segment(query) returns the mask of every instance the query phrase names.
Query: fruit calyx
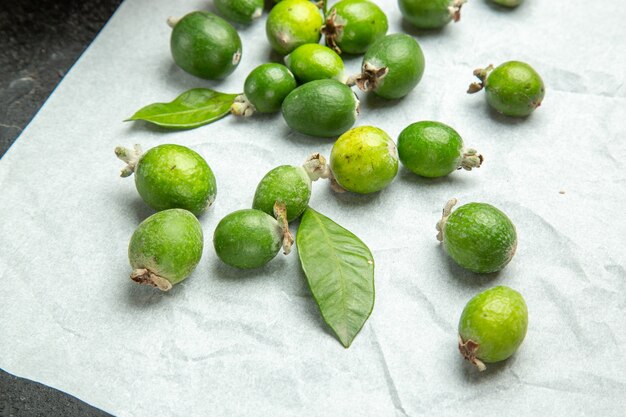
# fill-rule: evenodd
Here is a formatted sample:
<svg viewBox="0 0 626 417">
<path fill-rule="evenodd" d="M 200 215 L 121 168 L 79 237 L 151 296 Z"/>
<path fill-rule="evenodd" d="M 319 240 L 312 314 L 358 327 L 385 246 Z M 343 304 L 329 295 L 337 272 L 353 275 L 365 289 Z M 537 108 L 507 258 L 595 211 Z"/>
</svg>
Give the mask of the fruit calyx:
<svg viewBox="0 0 626 417">
<path fill-rule="evenodd" d="M 232 115 L 238 116 L 249 117 L 253 115 L 256 111 L 255 107 L 247 98 L 244 93 L 235 98 L 230 110 Z"/>
<path fill-rule="evenodd" d="M 479 344 L 470 339 L 464 342 L 462 338 L 459 335 L 458 346 L 459 350 L 465 359 L 474 365 L 481 372 L 486 369 L 486 365 L 480 360 L 476 357 L 476 353 L 479 347 Z"/>
<path fill-rule="evenodd" d="M 442 218 L 438 221 L 436 225 L 436 229 L 438 232 L 437 236 L 437 240 L 441 242 L 443 241 L 443 230 L 446 222 L 452 212 L 452 208 L 457 204 L 457 199 L 453 198 L 447 202 L 443 210 L 442 214 Z"/>
<path fill-rule="evenodd" d="M 150 285 L 157 288 L 162 291 L 168 291 L 172 288 L 172 284 L 166 279 L 149 271 L 148 269 L 140 268 L 132 271 L 130 278 L 134 281 L 140 284 L 145 284 Z"/>
<path fill-rule="evenodd" d="M 337 15 L 336 10 L 333 9 L 331 13 L 328 17 L 325 23 L 320 30 L 321 34 L 325 36 L 326 42 L 329 47 L 334 50 L 337 54 L 341 54 L 342 52 L 338 45 L 337 46 L 336 40 L 342 33 L 345 25 L 337 21 Z"/>
<path fill-rule="evenodd" d="M 133 149 L 127 148 L 121 146 L 115 147 L 115 153 L 118 158 L 127 163 L 126 167 L 121 170 L 120 176 L 125 178 L 133 174 L 140 159 L 142 155 L 142 150 L 139 144 L 135 144 Z"/>
<path fill-rule="evenodd" d="M 172 28 L 174 28 L 181 19 L 182 18 L 176 18 L 171 16 L 169 17 L 168 17 L 166 21 L 167 25 L 171 27 Z"/>
<path fill-rule="evenodd" d="M 381 80 L 387 75 L 389 71 L 388 67 L 378 67 L 368 62 L 364 62 L 362 69 L 362 73 L 354 76 L 349 77 L 346 83 L 348 85 L 356 85 L 361 91 L 367 92 L 376 89 Z"/>
<path fill-rule="evenodd" d="M 316 181 L 321 178 L 322 179 L 326 179 L 330 178 L 332 174 L 324 156 L 319 153 L 314 153 L 310 155 L 302 166 L 311 180 L 312 181 Z"/>
<path fill-rule="evenodd" d="M 463 5 L 468 1 L 466 0 L 453 0 L 448 8 L 449 13 L 451 18 L 454 22 L 458 22 L 460 20 L 461 16 L 461 9 Z"/>
<path fill-rule="evenodd" d="M 461 160 L 458 169 L 464 169 L 470 172 L 474 168 L 479 168 L 484 160 L 484 157 L 480 154 L 473 148 L 469 148 L 464 150 L 463 151 Z"/>
<path fill-rule="evenodd" d="M 294 238 L 289 229 L 287 217 L 287 211 L 285 203 L 283 202 L 276 201 L 273 208 L 274 215 L 276 219 L 279 223 L 282 228 L 283 232 L 283 254 L 288 255 L 294 242 Z"/>
<path fill-rule="evenodd" d="M 467 91 L 468 94 L 472 94 L 476 93 L 480 91 L 484 88 L 487 78 L 489 74 L 494 68 L 492 64 L 483 69 L 479 68 L 473 71 L 473 75 L 477 77 L 481 81 L 472 83 L 469 87 Z"/>
</svg>

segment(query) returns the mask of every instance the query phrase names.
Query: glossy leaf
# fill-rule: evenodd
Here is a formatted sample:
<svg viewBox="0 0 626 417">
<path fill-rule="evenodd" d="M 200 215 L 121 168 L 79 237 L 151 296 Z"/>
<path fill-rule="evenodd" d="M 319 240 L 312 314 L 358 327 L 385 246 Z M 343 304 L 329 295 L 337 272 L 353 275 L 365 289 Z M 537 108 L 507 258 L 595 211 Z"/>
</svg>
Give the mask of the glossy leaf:
<svg viewBox="0 0 626 417">
<path fill-rule="evenodd" d="M 237 94 L 229 94 L 217 92 L 213 90 L 201 88 L 194 88 L 183 93 L 170 103 L 156 103 L 148 105 L 139 110 L 131 117 L 127 121 L 143 120 L 157 125 L 162 127 L 178 129 L 190 129 L 205 125 L 222 118 L 228 114 Z"/>
<path fill-rule="evenodd" d="M 375 297 L 374 282 L 374 264 L 373 257 L 368 247 L 355 235 L 325 216 L 308 207 L 303 214 L 297 235 L 296 242 L 301 263 L 312 293 L 319 307 L 324 320 L 331 328 L 345 347 L 349 347 L 353 340 L 359 332 L 372 312 Z"/>
</svg>

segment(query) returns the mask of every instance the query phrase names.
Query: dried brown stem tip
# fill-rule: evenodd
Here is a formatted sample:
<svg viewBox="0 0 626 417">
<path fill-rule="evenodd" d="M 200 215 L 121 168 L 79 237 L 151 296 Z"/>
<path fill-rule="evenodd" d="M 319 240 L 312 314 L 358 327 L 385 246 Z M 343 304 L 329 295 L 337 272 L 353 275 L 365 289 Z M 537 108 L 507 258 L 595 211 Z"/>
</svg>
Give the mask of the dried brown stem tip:
<svg viewBox="0 0 626 417">
<path fill-rule="evenodd" d="M 480 360 L 476 357 L 476 353 L 480 345 L 469 338 L 465 343 L 459 335 L 458 346 L 459 350 L 465 359 L 474 365 L 481 372 L 486 369 L 486 365 Z"/>
<path fill-rule="evenodd" d="M 459 167 L 456 169 L 464 169 L 470 172 L 474 168 L 480 168 L 480 167 L 484 160 L 483 156 L 474 149 L 470 148 L 464 150 L 460 163 Z"/>
<path fill-rule="evenodd" d="M 457 203 L 457 199 L 453 198 L 447 202 L 443 210 L 442 214 L 442 218 L 438 221 L 436 225 L 436 229 L 438 232 L 437 237 L 438 241 L 443 242 L 443 229 L 446 222 L 452 211 L 452 209 Z"/>
<path fill-rule="evenodd" d="M 330 178 L 331 174 L 329 166 L 326 161 L 325 157 L 319 153 L 312 153 L 307 159 L 303 165 L 303 167 L 307 173 L 311 181 L 316 181 L 321 178 L 322 179 L 326 179 Z"/>
<path fill-rule="evenodd" d="M 294 242 L 294 238 L 289 229 L 287 217 L 287 211 L 285 203 L 276 201 L 273 208 L 275 218 L 280 223 L 283 230 L 283 254 L 288 255 Z"/>
<path fill-rule="evenodd" d="M 135 144 L 133 149 L 127 148 L 121 146 L 115 147 L 115 152 L 116 156 L 127 164 L 121 171 L 120 176 L 123 177 L 127 177 L 133 174 L 140 159 L 142 155 L 142 150 L 139 144 Z"/>
<path fill-rule="evenodd" d="M 163 291 L 168 291 L 172 288 L 172 284 L 166 279 L 155 274 L 151 272 L 147 269 L 136 269 L 131 272 L 130 278 L 137 283 L 142 284 L 150 285 L 159 289 Z"/>
<path fill-rule="evenodd" d="M 468 94 L 473 94 L 483 89 L 488 75 L 494 68 L 492 64 L 483 69 L 477 69 L 473 71 L 473 75 L 477 77 L 481 81 L 472 83 L 469 87 L 467 91 Z"/>
<path fill-rule="evenodd" d="M 455 0 L 451 3 L 453 4 L 447 8 L 450 14 L 451 18 L 454 22 L 458 22 L 460 20 L 461 16 L 461 9 L 463 5 L 468 1 L 466 0 Z"/>
<path fill-rule="evenodd" d="M 337 17 L 336 10 L 333 9 L 331 13 L 328 17 L 325 23 L 321 28 L 320 31 L 324 36 L 326 40 L 327 45 L 332 49 L 338 54 L 343 53 L 336 43 L 336 39 L 343 30 L 344 25 L 336 21 Z"/>
<path fill-rule="evenodd" d="M 376 67 L 367 61 L 362 68 L 362 73 L 356 76 L 350 77 L 348 82 L 353 80 L 357 87 L 363 91 L 367 92 L 376 88 L 378 83 L 387 75 L 389 71 L 388 67 L 384 67 L 380 68 Z"/>
</svg>

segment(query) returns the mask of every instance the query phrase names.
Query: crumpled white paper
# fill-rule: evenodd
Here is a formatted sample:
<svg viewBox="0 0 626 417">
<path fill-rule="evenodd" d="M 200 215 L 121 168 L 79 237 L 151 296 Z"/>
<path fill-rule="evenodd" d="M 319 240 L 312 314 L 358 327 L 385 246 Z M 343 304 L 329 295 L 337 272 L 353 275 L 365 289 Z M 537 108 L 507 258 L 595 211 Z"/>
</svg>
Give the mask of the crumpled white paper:
<svg viewBox="0 0 626 417">
<path fill-rule="evenodd" d="M 243 60 L 237 71 L 223 83 L 207 82 L 186 74 L 171 62 L 166 17 L 212 6 L 207 1 L 127 0 L 0 163 L 0 280 L 0 368 L 65 391 L 119 416 L 496 416 L 505 415 L 622 416 L 626 414 L 626 175 L 621 162 L 626 154 L 625 11 L 613 3 L 529 1 L 514 11 L 495 9 L 485 1 L 471 0 L 463 9 L 463 20 L 438 32 L 420 33 L 401 23 L 400 11 L 392 0 L 378 2 L 389 16 L 390 32 L 407 31 L 418 38 L 428 62 L 422 83 L 407 98 L 393 103 L 362 95 L 362 112 L 358 125 L 378 125 L 395 138 L 408 123 L 428 119 L 447 122 L 486 157 L 482 168 L 436 180 L 419 179 L 402 168 L 394 184 L 371 196 L 335 195 L 326 183 L 315 183 L 311 205 L 358 235 L 372 250 L 376 263 L 376 303 L 372 316 L 349 350 L 343 348 L 324 324 L 301 271 L 296 253 L 279 257 L 260 270 L 240 272 L 218 262 L 211 243 L 214 226 L 226 213 L 250 206 L 256 184 L 267 171 L 280 164 L 299 164 L 314 150 L 328 155 L 333 141 L 304 137 L 289 131 L 279 114 L 240 120 L 230 117 L 209 126 L 185 132 L 167 132 L 142 124 L 121 122 L 142 106 L 157 101 L 169 101 L 188 88 L 205 86 L 238 93 L 252 67 L 275 58 L 264 36 L 264 19 L 240 30 L 244 45 Z M 134 284 L 128 277 L 127 244 L 136 225 L 153 212 L 139 199 L 132 180 L 118 177 L 122 164 L 112 153 L 116 145 L 131 146 L 137 142 L 146 149 L 167 142 L 190 146 L 207 159 L 218 179 L 218 202 L 201 220 L 205 231 L 205 254 L 193 276 L 167 294 Z M 476 276 L 452 264 L 434 237 L 443 204 L 450 198 L 491 203 L 504 210 L 518 227 L 519 250 L 511 264 L 496 276 Z M 457 353 L 456 323 L 466 302 L 475 294 L 494 285 L 508 285 L 523 293 L 531 314 L 527 338 L 515 356 L 479 375 Z M 490 112 L 482 95 L 466 95 L 473 69 L 513 59 L 526 61 L 538 70 L 548 86 L 544 105 L 527 120 L 509 119 Z M 346 59 L 351 73 L 358 70 L 360 57 Z"/>
</svg>

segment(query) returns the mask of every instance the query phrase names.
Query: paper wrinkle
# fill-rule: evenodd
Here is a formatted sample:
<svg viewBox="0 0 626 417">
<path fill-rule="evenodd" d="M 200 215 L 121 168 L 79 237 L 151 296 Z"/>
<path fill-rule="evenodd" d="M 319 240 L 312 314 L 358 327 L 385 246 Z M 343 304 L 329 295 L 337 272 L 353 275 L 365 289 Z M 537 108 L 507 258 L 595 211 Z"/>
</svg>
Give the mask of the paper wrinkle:
<svg viewBox="0 0 626 417">
<path fill-rule="evenodd" d="M 349 349 L 344 349 L 322 319 L 299 264 L 297 251 L 286 257 L 281 255 L 259 270 L 242 272 L 225 266 L 215 255 L 211 237 L 218 221 L 232 211 L 250 207 L 259 179 L 277 165 L 299 165 L 314 151 L 329 157 L 334 140 L 310 138 L 290 131 L 279 113 L 242 120 L 230 117 L 192 131 L 168 131 L 121 121 L 151 101 L 169 101 L 190 87 L 212 87 L 225 92 L 239 92 L 252 67 L 276 58 L 265 41 L 265 26 L 262 20 L 239 30 L 245 47 L 239 68 L 226 80 L 205 82 L 183 72 L 171 62 L 166 18 L 206 8 L 205 1 L 127 0 L 0 162 L 0 307 L 0 368 L 57 387 L 113 414 L 127 416 L 308 416 L 377 417 L 390 415 L 444 417 L 477 414 L 493 417 L 503 414 L 568 416 L 582 414 L 623 417 L 626 404 L 626 262 L 624 255 L 626 178 L 621 161 L 626 153 L 625 58 L 626 26 L 611 8 L 590 8 L 583 0 L 575 0 L 565 9 L 557 2 L 526 2 L 511 12 L 491 7 L 486 1 L 469 3 L 463 21 L 435 33 L 417 33 L 404 24 L 394 0 L 376 2 L 389 15 L 390 33 L 407 32 L 418 38 L 427 60 L 423 81 L 404 99 L 390 102 L 358 92 L 363 108 L 356 125 L 378 126 L 396 139 L 403 128 L 419 120 L 437 120 L 449 124 L 486 157 L 482 168 L 433 180 L 421 179 L 400 166 L 398 177 L 384 191 L 368 196 L 333 193 L 326 182 L 315 182 L 310 205 L 359 236 L 373 251 L 376 267 L 376 300 L 372 316 Z M 137 144 L 146 149 L 166 143 L 184 144 L 201 153 L 214 171 L 218 184 L 217 201 L 200 220 L 206 237 L 203 258 L 191 277 L 165 294 L 133 284 L 128 277 L 127 243 L 138 223 L 153 212 L 138 197 L 132 180 L 119 179 L 120 162 L 113 154 L 114 146 Z M 460 269 L 436 241 L 434 227 L 448 198 L 491 203 L 511 217 L 520 236 L 517 254 L 503 272 L 482 276 Z M 456 322 L 470 297 L 495 285 L 506 285 L 523 293 L 529 309 L 528 335 L 515 356 L 478 374 L 458 353 Z M 489 110 L 485 98 L 464 94 L 476 67 L 515 59 L 529 62 L 546 82 L 546 97 L 541 107 L 527 119 L 510 119 Z M 576 24 L 559 25 L 559 37 L 544 41 L 557 13 L 563 22 L 584 22 L 594 26 L 587 32 Z M 360 70 L 360 56 L 346 59 L 347 74 Z M 74 176 L 67 173 L 67 152 L 71 151 Z M 503 33 L 516 41 L 514 47 L 493 34 Z M 23 82 L 5 95 L 27 88 Z"/>
</svg>

